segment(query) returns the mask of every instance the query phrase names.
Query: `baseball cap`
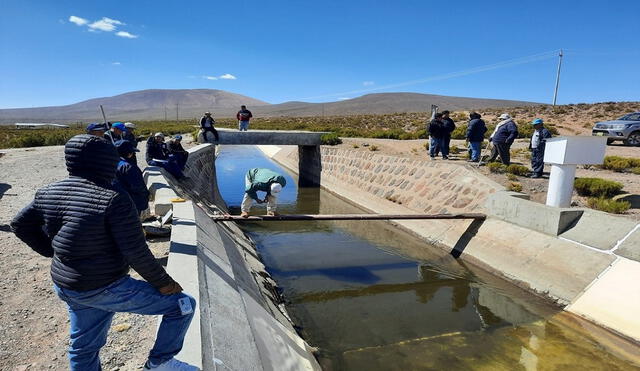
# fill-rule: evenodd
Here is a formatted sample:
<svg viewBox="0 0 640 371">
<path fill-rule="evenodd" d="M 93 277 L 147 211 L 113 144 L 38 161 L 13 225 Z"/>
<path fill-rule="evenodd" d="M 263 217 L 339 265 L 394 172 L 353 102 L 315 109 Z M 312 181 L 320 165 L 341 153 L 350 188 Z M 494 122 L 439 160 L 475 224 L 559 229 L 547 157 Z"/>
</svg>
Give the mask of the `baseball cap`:
<svg viewBox="0 0 640 371">
<path fill-rule="evenodd" d="M 282 189 L 282 185 L 278 183 L 272 183 L 270 187 L 270 190 L 272 194 L 275 193 L 279 193 Z"/>
<path fill-rule="evenodd" d="M 116 128 L 122 131 L 126 131 L 126 127 L 124 123 L 120 122 L 116 122 L 112 124 L 112 128 Z"/>
<path fill-rule="evenodd" d="M 164 138 L 165 137 L 163 133 L 162 132 L 159 132 L 155 133 L 154 137 L 160 137 Z"/>
<path fill-rule="evenodd" d="M 87 133 L 88 133 L 92 131 L 105 131 L 106 129 L 106 128 L 105 124 L 101 123 L 90 123 L 86 128 Z"/>
<path fill-rule="evenodd" d="M 133 146 L 132 142 L 127 140 L 119 140 L 115 142 L 115 146 L 119 154 L 120 155 L 124 155 L 135 152 L 139 152 L 139 150 Z"/>
<path fill-rule="evenodd" d="M 178 140 L 182 140 L 182 136 L 180 135 L 176 135 L 175 134 L 174 139 Z"/>
<path fill-rule="evenodd" d="M 126 128 L 128 128 L 135 129 L 136 127 L 136 125 L 135 124 L 130 122 L 127 122 L 124 124 Z"/>
<path fill-rule="evenodd" d="M 543 124 L 543 119 L 537 118 L 530 123 L 533 125 Z"/>
<path fill-rule="evenodd" d="M 500 115 L 499 118 L 500 119 L 509 119 L 511 118 L 509 114 L 505 113 L 504 113 Z"/>
</svg>

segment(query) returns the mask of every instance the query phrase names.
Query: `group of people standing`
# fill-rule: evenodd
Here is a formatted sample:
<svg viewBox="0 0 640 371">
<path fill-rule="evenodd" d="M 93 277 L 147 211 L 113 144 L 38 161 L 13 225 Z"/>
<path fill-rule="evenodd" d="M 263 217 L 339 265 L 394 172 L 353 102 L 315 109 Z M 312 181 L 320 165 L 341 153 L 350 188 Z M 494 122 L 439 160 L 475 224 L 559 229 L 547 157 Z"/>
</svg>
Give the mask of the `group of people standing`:
<svg viewBox="0 0 640 371">
<path fill-rule="evenodd" d="M 491 149 L 488 161 L 495 161 L 499 158 L 504 165 L 511 165 L 510 148 L 519 134 L 517 125 L 509 114 L 503 113 L 498 117 L 499 121 L 489 138 Z M 449 159 L 451 133 L 455 130 L 456 126 L 448 110 L 435 114 L 433 118 L 429 123 L 427 129 L 430 138 L 429 143 L 429 155 L 433 161 L 442 152 L 442 159 Z M 531 158 L 532 178 L 538 178 L 542 177 L 544 166 L 544 152 L 547 139 L 552 137 L 551 132 L 544 127 L 544 120 L 537 118 L 531 122 L 534 130 L 529 146 L 532 153 Z M 469 157 L 469 162 L 481 163 L 482 159 L 481 154 L 483 141 L 488 128 L 478 112 L 470 112 L 466 135 L 466 139 L 468 143 Z"/>
</svg>

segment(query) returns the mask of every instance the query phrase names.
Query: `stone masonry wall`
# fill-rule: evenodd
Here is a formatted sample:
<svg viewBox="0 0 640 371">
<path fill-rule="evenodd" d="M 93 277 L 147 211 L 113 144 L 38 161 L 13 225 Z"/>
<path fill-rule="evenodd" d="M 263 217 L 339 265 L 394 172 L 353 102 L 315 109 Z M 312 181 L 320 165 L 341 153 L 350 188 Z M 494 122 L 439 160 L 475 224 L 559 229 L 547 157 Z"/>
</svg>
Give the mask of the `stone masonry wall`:
<svg viewBox="0 0 640 371">
<path fill-rule="evenodd" d="M 321 150 L 322 160 L 322 175 L 323 182 L 330 179 L 348 184 L 362 191 L 422 213 L 457 213 L 483 210 L 484 204 L 488 195 L 504 188 L 466 166 L 460 166 L 441 160 L 415 160 L 386 155 L 323 146 Z M 288 166 L 297 166 L 298 152 L 285 148 Z"/>
</svg>

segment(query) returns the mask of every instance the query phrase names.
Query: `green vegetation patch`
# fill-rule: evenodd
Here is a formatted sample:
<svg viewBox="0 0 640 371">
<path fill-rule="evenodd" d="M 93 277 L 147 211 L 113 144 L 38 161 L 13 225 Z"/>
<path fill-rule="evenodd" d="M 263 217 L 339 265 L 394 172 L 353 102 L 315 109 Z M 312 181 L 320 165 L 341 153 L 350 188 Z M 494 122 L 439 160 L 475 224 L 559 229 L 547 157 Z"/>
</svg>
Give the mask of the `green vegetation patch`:
<svg viewBox="0 0 640 371">
<path fill-rule="evenodd" d="M 516 175 L 521 176 L 525 176 L 529 174 L 529 170 L 526 166 L 515 164 L 511 164 L 506 167 L 506 171 L 507 173 Z"/>
<path fill-rule="evenodd" d="M 579 195 L 593 197 L 601 197 L 599 198 L 607 197 L 609 198 L 617 194 L 622 190 L 623 186 L 621 183 L 600 178 L 579 178 L 575 180 L 574 187 Z"/>
<path fill-rule="evenodd" d="M 619 201 L 606 198 L 596 197 L 590 197 L 587 201 L 587 205 L 591 208 L 602 211 L 610 213 L 619 214 L 626 212 L 631 206 L 630 202 L 626 201 Z"/>
<path fill-rule="evenodd" d="M 342 143 L 342 141 L 339 136 L 335 133 L 330 133 L 326 134 L 321 135 L 321 143 L 324 145 L 337 145 Z"/>
<path fill-rule="evenodd" d="M 635 168 L 640 167 L 640 158 L 628 158 L 617 156 L 606 156 L 602 165 L 600 165 L 601 168 L 618 172 L 632 171 L 631 169 Z"/>
</svg>

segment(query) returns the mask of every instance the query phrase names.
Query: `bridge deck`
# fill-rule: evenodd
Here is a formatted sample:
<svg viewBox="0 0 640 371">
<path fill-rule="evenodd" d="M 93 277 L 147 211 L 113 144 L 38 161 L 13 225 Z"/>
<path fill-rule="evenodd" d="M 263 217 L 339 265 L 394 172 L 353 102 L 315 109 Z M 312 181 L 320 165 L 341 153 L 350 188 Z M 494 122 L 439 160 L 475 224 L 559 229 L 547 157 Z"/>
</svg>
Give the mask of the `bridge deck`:
<svg viewBox="0 0 640 371">
<path fill-rule="evenodd" d="M 321 144 L 321 137 L 325 132 L 292 131 L 270 130 L 251 130 L 244 132 L 232 129 L 223 129 L 217 129 L 219 136 L 219 140 L 218 144 L 253 145 L 291 145 L 314 146 Z"/>
</svg>

